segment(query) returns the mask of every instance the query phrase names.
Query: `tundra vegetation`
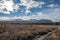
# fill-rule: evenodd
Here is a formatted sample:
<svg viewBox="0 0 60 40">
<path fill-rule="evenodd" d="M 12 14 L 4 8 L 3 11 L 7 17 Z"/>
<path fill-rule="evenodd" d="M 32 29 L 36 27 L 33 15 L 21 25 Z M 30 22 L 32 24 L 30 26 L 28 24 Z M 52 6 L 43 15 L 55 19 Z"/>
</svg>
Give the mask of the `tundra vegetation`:
<svg viewBox="0 0 60 40">
<path fill-rule="evenodd" d="M 59 26 L 60 23 L 57 24 L 57 23 L 48 24 L 44 23 L 40 24 L 42 23 L 29 23 L 31 24 L 27 23 L 28 24 L 22 23 L 24 24 L 16 23 L 0 23 L 0 40 L 60 40 L 60 24 Z"/>
</svg>

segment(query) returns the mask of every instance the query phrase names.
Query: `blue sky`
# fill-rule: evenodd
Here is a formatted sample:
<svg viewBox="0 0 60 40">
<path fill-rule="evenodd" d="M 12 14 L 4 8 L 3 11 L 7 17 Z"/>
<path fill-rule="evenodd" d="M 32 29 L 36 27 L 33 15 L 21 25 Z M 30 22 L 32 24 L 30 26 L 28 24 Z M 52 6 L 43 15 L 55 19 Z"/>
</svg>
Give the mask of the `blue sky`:
<svg viewBox="0 0 60 40">
<path fill-rule="evenodd" d="M 7 20 L 5 21 L 9 20 L 13 20 L 18 19 L 27 20 L 34 19 L 38 20 L 43 19 L 47 19 L 51 20 L 55 22 L 58 22 L 56 21 L 60 22 L 60 0 L 0 0 L 0 20 Z"/>
</svg>

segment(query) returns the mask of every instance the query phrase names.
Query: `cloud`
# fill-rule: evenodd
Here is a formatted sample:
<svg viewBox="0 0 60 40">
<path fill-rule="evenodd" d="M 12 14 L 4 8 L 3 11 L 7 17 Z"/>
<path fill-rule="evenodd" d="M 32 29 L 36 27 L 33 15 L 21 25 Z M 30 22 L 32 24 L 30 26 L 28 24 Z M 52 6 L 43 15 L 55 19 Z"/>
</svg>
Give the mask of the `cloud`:
<svg viewBox="0 0 60 40">
<path fill-rule="evenodd" d="M 26 15 L 29 13 L 31 13 L 31 11 L 27 9 L 25 11 Z"/>
<path fill-rule="evenodd" d="M 9 18 L 7 17 L 0 17 L 0 21 L 5 20 L 9 20 Z"/>
<path fill-rule="evenodd" d="M 23 20 L 27 20 L 34 19 L 38 20 L 43 19 L 48 19 L 53 21 L 54 22 L 60 22 L 60 8 L 54 8 L 52 9 L 51 7 L 50 9 L 46 9 L 42 12 L 36 12 L 36 14 L 28 16 L 19 16 L 7 17 L 0 17 L 0 22 L 1 20 L 5 21 L 8 20 L 6 21 L 11 20 L 9 21 L 18 19 L 20 20 L 22 19 Z M 45 11 L 47 12 L 44 12 Z M 47 13 L 48 12 L 50 13 Z"/>
<path fill-rule="evenodd" d="M 24 20 L 29 20 L 29 19 L 36 19 L 36 20 L 40 20 L 40 19 L 49 19 L 49 20 L 52 20 L 53 22 L 60 22 L 60 7 L 57 8 L 49 8 L 49 9 L 45 9 L 43 12 L 36 12 L 36 14 L 35 15 L 31 15 L 31 16 L 25 16 L 25 19 L 24 18 L 23 16 L 22 19 L 24 19 Z M 44 11 L 47 11 L 47 12 L 44 12 Z M 47 12 L 48 12 L 48 13 Z"/>
<path fill-rule="evenodd" d="M 7 17 L 0 17 L 0 22 L 1 20 L 6 21 L 11 20 L 9 21 L 18 19 L 27 20 L 34 19 L 38 20 L 44 17 L 44 13 L 43 15 L 42 12 L 37 13 L 36 15 L 24 16 L 19 16 Z"/>
<path fill-rule="evenodd" d="M 24 13 L 27 15 L 29 13 L 31 13 L 32 15 L 26 16 L 19 16 L 7 17 L 9 16 L 5 17 L 5 16 L 0 17 L 0 21 L 3 20 L 3 21 L 12 20 L 18 19 L 27 20 L 34 19 L 38 20 L 43 19 L 48 19 L 53 21 L 54 22 L 60 22 L 60 7 L 56 4 L 51 4 L 46 6 L 50 8 L 45 9 L 41 12 L 36 12 L 34 15 L 34 13 L 32 14 L 32 12 L 29 10 L 32 8 L 39 8 L 37 7 L 42 8 L 42 5 L 46 3 L 42 1 L 40 1 L 40 2 L 32 0 L 20 0 L 21 2 L 22 3 L 15 4 L 14 5 L 13 0 L 6 0 L 8 1 L 4 0 L 1 0 L 0 3 L 0 13 L 9 14 L 11 13 L 9 12 L 13 12 L 18 10 L 22 7 L 19 6 L 25 6 L 25 10 L 20 11 Z"/>
<path fill-rule="evenodd" d="M 42 4 L 46 4 L 45 3 L 41 1 L 42 2 L 38 2 L 31 0 L 19 0 L 21 1 L 20 5 L 26 6 L 26 8 L 31 8 L 35 7 L 42 6 Z"/>
<path fill-rule="evenodd" d="M 51 8 L 58 7 L 58 5 L 56 4 L 49 4 L 51 5 L 46 6 Z"/>
<path fill-rule="evenodd" d="M 32 0 L 20 0 L 20 3 L 14 3 L 14 1 L 12 0 L 0 0 L 0 13 L 9 14 L 11 13 L 9 12 L 14 12 L 20 10 L 22 8 L 19 6 L 25 6 L 25 10 L 21 11 L 27 14 L 32 12 L 28 9 L 34 8 L 38 8 L 36 7 L 42 8 L 42 5 L 46 3 L 42 1 L 40 1 L 40 2 Z"/>
<path fill-rule="evenodd" d="M 18 19 L 27 20 L 31 19 L 28 17 L 30 16 L 21 16 L 17 17 L 19 16 L 16 16 L 12 17 L 0 17 L 0 21 L 10 21 Z"/>
<path fill-rule="evenodd" d="M 13 0 L 0 0 L 0 13 L 9 14 L 11 13 L 9 12 L 13 12 L 13 11 L 18 9 L 18 6 L 13 3 Z"/>
<path fill-rule="evenodd" d="M 45 18 L 48 19 L 52 20 L 54 22 L 60 22 L 60 7 L 56 7 L 58 8 L 51 8 L 43 10 L 46 12 L 42 12 L 45 14 Z"/>
<path fill-rule="evenodd" d="M 56 22 L 58 22 L 56 21 L 60 22 L 60 8 L 56 8 L 52 10 L 54 10 L 53 12 L 51 9 L 52 13 L 50 16 L 50 18 Z"/>
<path fill-rule="evenodd" d="M 37 7 L 42 8 L 42 5 L 46 3 L 42 1 L 38 2 L 33 0 L 20 0 L 21 3 L 18 5 L 22 6 L 21 5 L 26 7 L 25 10 L 26 8 L 25 13 L 30 13 L 32 12 L 28 9 L 35 8 L 39 8 Z"/>
<path fill-rule="evenodd" d="M 47 9 L 46 9 L 42 12 L 36 12 L 36 14 L 28 16 L 19 16 L 7 17 L 2 17 L 4 16 L 0 17 L 0 21 L 3 21 L 1 20 L 6 21 L 10 20 L 10 21 L 18 19 L 21 20 L 21 19 L 24 20 L 36 19 L 37 20 L 44 19 L 48 19 L 53 21 L 54 22 L 60 22 L 60 6 L 59 8 L 55 8 L 51 9 L 53 8 Z M 44 11 L 45 11 L 45 12 L 44 13 Z M 48 13 L 47 14 L 47 12 L 48 12 Z"/>
</svg>

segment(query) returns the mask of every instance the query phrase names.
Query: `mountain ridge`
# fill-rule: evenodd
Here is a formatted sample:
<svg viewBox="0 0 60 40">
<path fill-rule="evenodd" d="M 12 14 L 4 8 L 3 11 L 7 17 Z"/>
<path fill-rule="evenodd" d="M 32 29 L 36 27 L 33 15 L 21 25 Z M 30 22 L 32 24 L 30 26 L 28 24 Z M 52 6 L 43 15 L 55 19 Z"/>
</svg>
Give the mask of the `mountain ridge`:
<svg viewBox="0 0 60 40">
<path fill-rule="evenodd" d="M 8 23 L 6 22 L 11 23 L 52 23 L 52 21 L 48 19 L 42 19 L 38 20 L 34 19 L 27 20 L 23 20 L 15 19 L 17 20 L 7 21 L 2 21 L 0 22 L 4 22 Z"/>
</svg>

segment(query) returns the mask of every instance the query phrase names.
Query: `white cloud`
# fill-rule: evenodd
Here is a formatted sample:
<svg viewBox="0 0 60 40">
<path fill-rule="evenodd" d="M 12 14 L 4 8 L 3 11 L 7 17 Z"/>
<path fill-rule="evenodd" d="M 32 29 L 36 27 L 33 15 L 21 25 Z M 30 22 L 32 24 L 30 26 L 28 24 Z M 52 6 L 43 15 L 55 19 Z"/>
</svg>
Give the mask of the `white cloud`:
<svg viewBox="0 0 60 40">
<path fill-rule="evenodd" d="M 26 15 L 29 13 L 31 13 L 31 11 L 27 9 L 25 11 Z"/>
<path fill-rule="evenodd" d="M 30 15 L 30 16 L 14 16 L 14 17 L 0 17 L 0 20 L 15 20 L 15 19 L 29 20 L 29 19 L 37 19 L 37 20 L 40 20 L 40 19 L 49 19 L 53 21 L 56 22 L 56 21 L 60 21 L 60 7 L 58 7 L 58 5 L 55 4 L 51 4 L 46 7 L 50 7 L 49 9 L 46 9 L 43 12 L 36 12 L 36 15 Z M 13 12 L 14 10 L 17 11 L 19 9 L 20 9 L 19 6 L 23 5 L 23 6 L 26 6 L 26 8 L 25 8 L 26 10 L 23 11 L 21 12 L 24 12 L 25 11 L 26 14 L 27 15 L 28 13 L 31 13 L 31 11 L 29 9 L 34 8 L 34 7 L 37 8 L 37 7 L 41 8 L 43 4 L 45 4 L 44 2 L 40 2 L 40 3 L 32 0 L 21 0 L 21 3 L 18 4 L 14 4 L 12 0 L 9 0 L 10 1 L 2 0 L 2 1 L 0 1 L 0 13 L 10 14 L 10 12 Z M 46 10 L 48 13 L 46 13 Z M 18 5 L 20 5 L 18 6 Z"/>
<path fill-rule="evenodd" d="M 42 4 L 46 4 L 43 2 L 38 2 L 31 0 L 19 0 L 21 1 L 20 5 L 26 6 L 27 8 L 31 8 L 35 7 L 42 6 Z"/>
<path fill-rule="evenodd" d="M 48 9 L 44 10 L 50 13 L 41 12 L 37 12 L 37 14 L 38 15 L 34 16 L 34 18 L 39 20 L 42 19 L 48 19 L 53 21 L 54 22 L 60 22 L 60 7 L 56 8 L 51 9 L 53 8 L 51 8 L 47 10 Z M 33 18 L 33 17 L 32 16 L 32 18 Z"/>
<path fill-rule="evenodd" d="M 9 13 L 14 11 L 14 9 L 17 10 L 18 8 L 18 6 L 13 3 L 13 0 L 0 0 L 0 13 L 11 14 Z"/>
<path fill-rule="evenodd" d="M 56 8 L 52 10 L 54 10 L 53 12 L 51 9 L 52 13 L 50 16 L 51 19 L 56 22 L 56 21 L 60 22 L 60 8 Z"/>
<path fill-rule="evenodd" d="M 15 11 L 19 10 L 19 8 L 18 4 L 15 4 L 13 7 L 13 8 Z"/>
<path fill-rule="evenodd" d="M 41 8 L 44 3 L 45 5 L 45 2 L 40 1 L 40 2 L 32 0 L 20 0 L 21 3 L 16 3 L 16 4 L 12 1 L 14 0 L 0 0 L 0 13 L 9 14 L 11 13 L 9 12 L 13 12 L 18 10 L 22 8 L 19 6 L 25 6 L 26 7 L 25 10 L 21 11 L 27 14 L 32 12 L 28 9 L 34 8 L 38 8 L 37 7 Z"/>
<path fill-rule="evenodd" d="M 44 12 L 38 12 L 34 15 L 26 16 L 20 16 L 8 17 L 0 17 L 0 20 L 13 20 L 18 19 L 27 20 L 34 19 L 38 20 L 43 19 L 48 19 L 53 21 L 54 22 L 60 22 L 60 8 L 55 8 L 53 9 L 47 9 L 49 10 L 46 9 L 49 13 L 48 14 Z M 49 11 L 50 11 L 51 12 L 49 12 Z"/>
<path fill-rule="evenodd" d="M 7 17 L 0 17 L 0 21 L 3 20 L 9 20 L 9 18 Z"/>
<path fill-rule="evenodd" d="M 45 19 L 49 19 L 53 21 L 54 22 L 60 22 L 60 7 L 56 8 L 52 8 L 44 10 L 49 13 L 45 13 L 44 11 L 45 15 Z"/>
<path fill-rule="evenodd" d="M 37 12 L 35 15 L 25 16 L 20 16 L 8 17 L 0 17 L 0 22 L 1 20 L 5 21 L 18 19 L 27 20 L 34 19 L 38 20 L 43 19 L 48 19 L 53 21 L 54 22 L 60 22 L 60 8 L 55 8 L 51 9 L 51 8 L 47 10 L 46 8 L 45 12 L 46 10 L 50 13 L 41 12 Z"/>
<path fill-rule="evenodd" d="M 38 20 L 44 17 L 44 13 L 43 15 L 41 12 L 37 13 L 36 15 L 24 16 L 20 16 L 8 17 L 0 17 L 0 22 L 1 20 L 5 21 L 8 20 L 6 21 L 11 20 L 20 19 L 25 20 L 36 19 Z"/>
<path fill-rule="evenodd" d="M 31 18 L 28 16 L 21 16 L 17 17 L 19 16 L 15 16 L 13 17 L 0 17 L 0 21 L 9 21 L 17 19 L 28 20 Z"/>
<path fill-rule="evenodd" d="M 22 6 L 20 5 L 26 6 L 25 10 L 26 8 L 25 13 L 30 13 L 32 12 L 28 9 L 34 8 L 38 8 L 36 7 L 42 8 L 42 5 L 46 3 L 41 1 L 39 2 L 32 0 L 20 0 L 21 3 L 18 5 Z"/>
<path fill-rule="evenodd" d="M 53 8 L 59 6 L 56 4 L 51 4 L 46 7 L 48 7 Z"/>
</svg>

